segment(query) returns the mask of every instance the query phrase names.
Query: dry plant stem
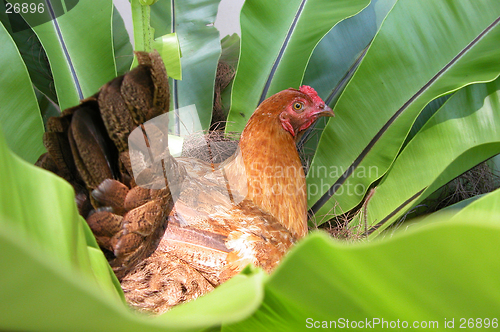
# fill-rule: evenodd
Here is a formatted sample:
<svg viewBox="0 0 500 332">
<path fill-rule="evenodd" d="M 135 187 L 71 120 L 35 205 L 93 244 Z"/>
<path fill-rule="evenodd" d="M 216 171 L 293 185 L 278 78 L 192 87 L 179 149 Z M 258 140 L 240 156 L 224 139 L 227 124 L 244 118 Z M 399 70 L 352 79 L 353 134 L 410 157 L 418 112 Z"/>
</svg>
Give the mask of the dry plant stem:
<svg viewBox="0 0 500 332">
<path fill-rule="evenodd" d="M 374 194 L 376 190 L 376 188 L 372 188 L 366 198 L 364 203 L 363 204 L 363 210 L 364 230 L 364 236 L 367 237 L 368 235 L 368 219 L 367 221 L 368 215 L 368 209 L 367 209 L 369 202 Z"/>
<path fill-rule="evenodd" d="M 215 83 L 214 88 L 214 101 L 212 119 L 211 129 L 215 129 L 218 127 L 222 126 L 221 130 L 223 130 L 226 118 L 226 115 L 224 111 L 224 106 L 222 103 L 222 93 L 229 85 L 233 79 L 235 75 L 235 69 L 231 66 L 225 62 L 221 61 L 218 65 Z"/>
</svg>

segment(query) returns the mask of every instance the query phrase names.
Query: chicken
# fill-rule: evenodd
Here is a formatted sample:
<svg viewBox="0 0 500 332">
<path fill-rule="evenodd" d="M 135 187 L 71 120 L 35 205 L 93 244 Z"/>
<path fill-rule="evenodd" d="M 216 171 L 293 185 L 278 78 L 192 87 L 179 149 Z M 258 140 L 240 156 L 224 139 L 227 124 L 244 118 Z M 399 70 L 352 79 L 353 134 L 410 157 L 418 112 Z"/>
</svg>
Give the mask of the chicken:
<svg viewBox="0 0 500 332">
<path fill-rule="evenodd" d="M 140 310 L 162 313 L 175 305 L 195 298 L 210 291 L 239 272 L 250 263 L 271 272 L 293 244 L 307 234 L 307 209 L 305 176 L 296 146 L 301 134 L 321 116 L 333 116 L 333 112 L 309 86 L 281 91 L 265 100 L 254 112 L 242 133 L 236 153 L 219 165 L 192 158 L 173 158 L 166 147 L 161 153 L 160 162 L 152 162 L 147 153 L 138 153 L 128 144 L 135 131 L 145 141 L 150 152 L 159 142 L 168 143 L 166 125 L 156 122 L 150 126 L 147 121 L 168 111 L 168 81 L 160 56 L 155 53 L 138 53 L 139 66 L 123 77 L 119 77 L 104 86 L 98 94 L 82 102 L 79 106 L 65 111 L 60 118 L 52 120 L 44 139 L 49 153 L 40 157 L 38 164 L 63 176 L 75 187 L 80 211 L 86 219 L 120 281 L 128 303 Z M 137 163 L 144 166 L 139 173 L 133 171 Z"/>
</svg>

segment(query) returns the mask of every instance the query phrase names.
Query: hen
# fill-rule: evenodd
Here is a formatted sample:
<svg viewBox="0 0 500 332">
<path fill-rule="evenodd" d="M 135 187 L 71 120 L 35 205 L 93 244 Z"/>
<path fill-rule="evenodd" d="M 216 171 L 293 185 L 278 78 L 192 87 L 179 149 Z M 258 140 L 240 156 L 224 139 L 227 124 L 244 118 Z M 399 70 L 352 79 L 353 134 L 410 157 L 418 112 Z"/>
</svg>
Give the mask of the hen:
<svg viewBox="0 0 500 332">
<path fill-rule="evenodd" d="M 156 51 L 150 54 L 138 52 L 139 66 L 128 73 L 109 82 L 95 95 L 82 101 L 80 105 L 64 111 L 60 117 L 50 119 L 44 140 L 48 153 L 40 157 L 37 164 L 67 179 L 74 187 L 80 212 L 86 219 L 121 283 L 128 303 L 139 309 L 160 313 L 177 304 L 200 296 L 236 274 L 250 263 L 270 272 L 293 244 L 307 233 L 307 209 L 305 176 L 295 144 L 303 132 L 321 116 L 333 116 L 333 112 L 309 86 L 303 86 L 298 90 L 291 88 L 278 93 L 261 103 L 250 118 L 242 134 L 236 153 L 219 165 L 192 158 L 173 158 L 168 151 L 166 124 L 148 121 L 168 111 L 169 105 L 168 79 L 161 59 Z M 129 145 L 135 132 L 146 142 L 147 152 L 142 152 Z M 157 159 L 147 154 L 160 146 L 162 150 Z"/>
</svg>

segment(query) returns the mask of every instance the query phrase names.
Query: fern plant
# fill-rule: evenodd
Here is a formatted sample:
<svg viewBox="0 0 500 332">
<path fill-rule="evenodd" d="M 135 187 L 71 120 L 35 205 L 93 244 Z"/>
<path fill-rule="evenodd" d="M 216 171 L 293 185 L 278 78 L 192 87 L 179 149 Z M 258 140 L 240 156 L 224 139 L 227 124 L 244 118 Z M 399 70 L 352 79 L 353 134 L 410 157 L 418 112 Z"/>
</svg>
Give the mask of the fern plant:
<svg viewBox="0 0 500 332">
<path fill-rule="evenodd" d="M 241 11 L 241 41 L 234 36 L 221 40 L 213 24 L 219 2 L 215 0 L 157 1 L 132 0 L 135 50 L 159 49 L 171 78 L 173 109 L 195 104 L 202 130 L 211 127 L 218 62 L 221 58 L 234 64 L 236 78 L 220 96 L 227 113 L 227 131 L 241 131 L 253 109 L 265 98 L 289 86 L 312 85 L 336 112 L 336 117 L 315 127 L 299 145 L 309 157 L 307 176 L 311 227 L 346 213 L 353 215 L 344 227 L 368 243 L 341 244 L 317 230 L 300 242 L 271 276 L 250 267 L 212 293 L 158 317 L 140 316 L 126 307 L 119 286 L 83 219 L 79 218 L 68 183 L 32 165 L 43 151 L 43 120 L 95 93 L 103 84 L 133 66 L 133 52 L 122 20 L 110 1 L 82 0 L 59 16 L 47 9 L 45 24 L 26 14 L 11 17 L 0 11 L 3 73 L 0 78 L 0 251 L 0 282 L 0 328 L 10 330 L 146 330 L 201 330 L 209 328 L 231 331 L 262 329 L 300 330 L 330 322 L 366 322 L 380 316 L 389 321 L 436 321 L 441 328 L 453 316 L 457 325 L 462 317 L 487 317 L 491 327 L 500 299 L 498 257 L 495 244 L 500 232 L 497 222 L 499 191 L 442 211 L 423 221 L 413 220 L 411 231 L 370 241 L 443 184 L 500 151 L 498 131 L 500 104 L 499 72 L 500 8 L 498 1 L 426 0 L 305 0 L 281 1 L 247 0 Z"/>
</svg>

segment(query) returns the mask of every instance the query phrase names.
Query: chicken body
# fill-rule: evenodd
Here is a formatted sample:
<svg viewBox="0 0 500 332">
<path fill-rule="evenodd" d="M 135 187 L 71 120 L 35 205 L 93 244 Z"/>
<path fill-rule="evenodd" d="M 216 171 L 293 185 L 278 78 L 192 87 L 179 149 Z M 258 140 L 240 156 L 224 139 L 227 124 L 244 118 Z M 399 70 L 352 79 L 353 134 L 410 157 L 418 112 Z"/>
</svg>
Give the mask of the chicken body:
<svg viewBox="0 0 500 332">
<path fill-rule="evenodd" d="M 108 164 L 117 164 L 122 173 L 113 180 L 108 175 L 93 181 L 101 184 L 93 187 L 85 180 L 90 200 L 97 209 L 86 218 L 101 246 L 113 253 L 110 263 L 118 276 L 128 302 L 137 309 L 161 313 L 173 306 L 204 294 L 241 271 L 247 264 L 254 264 L 270 272 L 293 244 L 307 233 L 307 209 L 305 177 L 295 143 L 302 132 L 321 116 L 333 116 L 332 110 L 320 99 L 312 88 L 304 86 L 299 89 L 287 89 L 265 100 L 256 110 L 249 120 L 241 136 L 237 152 L 222 164 L 216 165 L 192 158 L 172 158 L 167 151 L 161 165 L 162 176 L 151 177 L 149 181 L 161 184 L 152 190 L 134 184 L 142 174 L 133 174 L 131 165 L 135 161 L 127 153 L 123 134 L 109 133 L 111 126 L 106 124 L 106 116 L 102 115 L 110 138 L 117 150 L 118 160 L 114 161 L 108 156 Z M 135 111 L 138 97 L 126 96 L 121 86 L 131 77 L 139 77 L 139 87 L 131 92 L 152 89 L 152 100 L 165 95 L 165 89 L 158 86 L 161 77 L 166 77 L 159 56 L 142 54 L 143 68 L 127 74 L 124 79 L 116 79 L 102 89 L 98 98 L 101 115 L 104 107 L 120 112 Z M 123 94 L 123 102 L 101 100 L 103 95 L 111 95 L 111 87 Z M 148 108 L 147 117 L 127 116 L 129 124 L 138 118 L 143 122 L 159 112 Z M 70 123 L 70 134 L 76 131 L 77 125 Z M 79 165 L 86 163 L 75 162 L 79 173 L 84 173 Z M 154 174 L 154 170 L 148 169 L 143 174 Z M 129 132 L 140 123 L 126 128 Z M 162 101 L 160 105 L 168 105 L 168 101 Z M 83 187 L 81 182 L 75 189 Z M 145 73 L 153 78 L 144 77 Z"/>
</svg>

